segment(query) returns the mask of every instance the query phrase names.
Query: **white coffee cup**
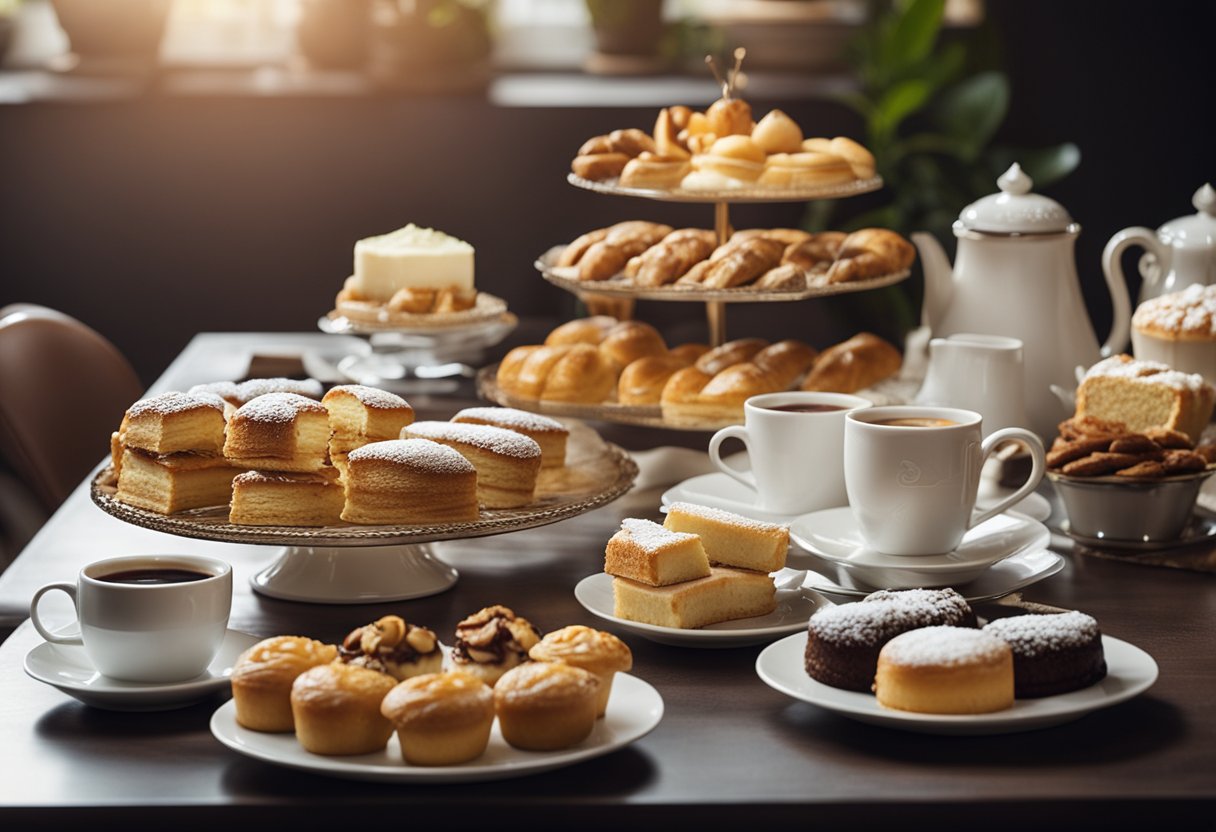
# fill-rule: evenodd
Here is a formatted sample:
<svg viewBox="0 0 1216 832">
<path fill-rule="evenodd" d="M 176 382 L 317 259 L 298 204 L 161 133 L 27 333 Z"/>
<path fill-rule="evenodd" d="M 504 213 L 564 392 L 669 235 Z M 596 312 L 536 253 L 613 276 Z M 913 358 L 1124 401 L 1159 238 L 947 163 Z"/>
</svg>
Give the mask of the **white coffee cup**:
<svg viewBox="0 0 1216 832">
<path fill-rule="evenodd" d="M 709 457 L 721 471 L 757 493 L 756 508 L 767 513 L 793 515 L 846 504 L 842 449 L 846 414 L 872 406 L 870 400 L 846 394 L 795 391 L 754 396 L 744 402 L 745 424 L 726 427 L 713 434 L 708 447 Z M 728 438 L 739 438 L 747 447 L 751 472 L 737 470 L 722 460 L 720 446 Z M 830 408 L 813 413 L 773 408 L 816 407 Z"/>
<path fill-rule="evenodd" d="M 1020 427 L 997 430 L 982 440 L 982 417 L 977 412 L 952 408 L 916 406 L 886 406 L 848 413 L 845 426 L 844 461 L 847 496 L 861 535 L 869 548 L 888 555 L 936 555 L 955 550 L 969 529 L 1002 512 L 1026 497 L 1040 483 L 1045 467 L 1044 448 L 1038 436 Z M 998 445 L 1007 440 L 1020 440 L 1030 448 L 1033 469 L 1027 482 L 1008 497 L 984 511 L 974 509 L 983 463 Z M 942 421 L 933 427 L 888 424 L 893 420 Z"/>
<path fill-rule="evenodd" d="M 189 555 L 140 555 L 101 560 L 81 568 L 75 583 L 54 583 L 41 587 L 32 598 L 30 613 L 34 627 L 49 643 L 82 646 L 88 659 L 101 674 L 118 680 L 149 683 L 167 683 L 183 681 L 200 676 L 217 654 L 226 634 L 232 599 L 232 576 L 230 564 L 213 558 Z M 50 633 L 37 612 L 40 598 L 52 590 L 63 591 L 72 598 L 79 623 L 79 636 Z M 181 572 L 179 582 L 167 582 L 175 571 Z M 148 582 L 134 582 L 141 577 Z"/>
</svg>

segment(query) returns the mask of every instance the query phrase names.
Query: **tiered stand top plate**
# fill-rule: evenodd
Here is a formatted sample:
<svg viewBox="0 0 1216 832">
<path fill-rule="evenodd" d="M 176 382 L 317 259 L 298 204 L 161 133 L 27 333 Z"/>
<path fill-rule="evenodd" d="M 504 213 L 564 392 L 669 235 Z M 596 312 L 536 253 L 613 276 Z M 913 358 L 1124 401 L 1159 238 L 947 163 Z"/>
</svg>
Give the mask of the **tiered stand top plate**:
<svg viewBox="0 0 1216 832">
<path fill-rule="evenodd" d="M 795 291 L 768 291 L 744 286 L 726 289 L 685 288 L 674 284 L 658 287 L 636 286 L 620 276 L 600 281 L 583 281 L 576 277 L 577 267 L 559 267 L 555 264 L 565 246 L 554 246 L 534 263 L 546 281 L 569 292 L 630 297 L 643 300 L 744 303 L 771 302 L 789 302 L 876 289 L 896 284 L 910 276 L 910 269 L 869 279 L 831 284 L 809 285 L 804 289 Z"/>
<path fill-rule="evenodd" d="M 90 491 L 93 501 L 106 513 L 134 525 L 184 537 L 235 543 L 298 546 L 353 547 L 410 544 L 485 536 L 538 527 L 573 517 L 606 504 L 628 492 L 639 471 L 628 453 L 614 444 L 605 442 L 594 430 L 582 424 L 571 423 L 565 468 L 541 470 L 535 502 L 517 509 L 482 509 L 479 520 L 456 523 L 381 526 L 343 525 L 321 527 L 253 526 L 228 523 L 227 506 L 198 509 L 165 516 L 117 501 L 113 470 L 108 465 L 93 478 Z"/>
<path fill-rule="evenodd" d="M 882 178 L 877 176 L 841 184 L 781 188 L 772 186 L 749 186 L 719 190 L 649 189 L 621 186 L 616 178 L 600 181 L 589 180 L 571 173 L 567 177 L 567 181 L 576 187 L 603 194 L 635 197 L 662 201 L 696 203 L 790 202 L 851 197 L 880 189 L 883 184 Z"/>
</svg>

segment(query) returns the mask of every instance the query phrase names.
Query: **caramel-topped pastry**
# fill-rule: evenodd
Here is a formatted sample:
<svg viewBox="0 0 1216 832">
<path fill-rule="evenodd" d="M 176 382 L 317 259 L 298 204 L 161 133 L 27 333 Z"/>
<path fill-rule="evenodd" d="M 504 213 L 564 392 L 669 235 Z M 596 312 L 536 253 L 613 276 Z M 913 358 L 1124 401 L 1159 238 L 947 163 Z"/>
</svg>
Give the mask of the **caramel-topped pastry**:
<svg viewBox="0 0 1216 832">
<path fill-rule="evenodd" d="M 344 489 L 339 481 L 337 469 L 326 467 L 314 472 L 287 472 L 251 471 L 238 474 L 232 481 L 229 522 L 236 524 L 271 526 L 306 526 L 315 527 L 338 524 L 345 502 Z"/>
<path fill-rule="evenodd" d="M 528 620 L 517 615 L 509 608 L 499 604 L 482 609 L 458 623 L 451 655 L 453 669 L 468 673 L 492 685 L 508 670 L 528 660 L 528 652 L 540 639 L 540 631 Z"/>
<path fill-rule="evenodd" d="M 238 408 L 229 421 L 224 456 L 234 463 L 249 468 L 273 471 L 317 471 L 325 465 L 328 456 L 329 424 L 327 412 L 321 403 L 297 394 L 280 392 L 261 395 Z"/>
<path fill-rule="evenodd" d="M 422 421 L 404 428 L 403 437 L 426 439 L 453 448 L 468 460 L 477 470 L 477 494 L 479 502 L 489 508 L 512 508 L 526 505 L 534 500 L 537 479 L 541 466 L 541 449 L 538 443 L 521 433 L 491 426 L 451 422 Z"/>
<path fill-rule="evenodd" d="M 290 698 L 297 739 L 306 750 L 316 754 L 341 756 L 367 754 L 384 748 L 393 732 L 393 725 L 381 712 L 381 702 L 397 683 L 390 675 L 359 666 L 335 662 L 309 669 L 296 678 L 292 686 Z"/>
<path fill-rule="evenodd" d="M 436 635 L 431 629 L 408 623 L 397 615 L 389 615 L 351 631 L 338 649 L 338 657 L 343 662 L 386 673 L 400 681 L 423 674 L 440 672 L 444 657 Z"/>
<path fill-rule="evenodd" d="M 404 760 L 411 765 L 439 766 L 460 764 L 479 757 L 486 750 L 494 718 L 493 694 L 491 688 L 479 678 L 460 671 L 415 676 L 397 685 L 386 695 L 381 704 L 381 713 L 395 725 Z"/>
<path fill-rule="evenodd" d="M 614 677 L 617 672 L 626 672 L 632 668 L 632 653 L 628 646 L 613 634 L 580 625 L 571 625 L 547 634 L 529 652 L 530 658 L 538 662 L 559 662 L 581 668 L 596 675 L 601 682 L 597 703 L 597 715 L 601 717 L 605 714 Z"/>
<path fill-rule="evenodd" d="M 325 394 L 322 403 L 327 410 L 331 435 L 329 443 L 330 454 L 345 454 L 368 443 L 398 438 L 402 428 L 414 421 L 414 409 L 401 397 L 387 391 L 362 385 L 342 385 L 333 388 Z"/>
<path fill-rule="evenodd" d="M 120 439 L 123 445 L 158 455 L 185 452 L 218 455 L 222 450 L 224 442 L 225 418 L 224 401 L 217 396 L 206 392 L 192 393 L 168 392 L 138 401 L 127 410 L 120 433 Z"/>
<path fill-rule="evenodd" d="M 494 690 L 495 707 L 503 737 L 513 747 L 528 750 L 542 751 L 566 748 L 584 740 L 594 728 L 601 681 L 594 673 L 569 664 L 546 662 L 532 662 L 512 669 L 503 674 Z"/>
<path fill-rule="evenodd" d="M 271 732 L 288 732 L 293 730 L 294 724 L 290 703 L 291 686 L 298 675 L 313 667 L 331 662 L 337 657 L 337 647 L 306 637 L 285 635 L 266 639 L 247 649 L 234 663 L 232 675 L 232 690 L 238 724 L 253 730 Z"/>
<path fill-rule="evenodd" d="M 414 438 L 371 443 L 351 452 L 347 458 L 346 503 L 341 519 L 358 524 L 419 524 L 470 521 L 479 518 L 476 469 L 457 450 L 427 439 Z"/>
<path fill-rule="evenodd" d="M 542 468 L 559 468 L 564 467 L 569 430 L 559 421 L 542 415 L 507 407 L 473 407 L 463 409 L 452 417 L 451 422 L 488 425 L 514 431 L 530 438 L 538 444 L 541 450 Z"/>
</svg>

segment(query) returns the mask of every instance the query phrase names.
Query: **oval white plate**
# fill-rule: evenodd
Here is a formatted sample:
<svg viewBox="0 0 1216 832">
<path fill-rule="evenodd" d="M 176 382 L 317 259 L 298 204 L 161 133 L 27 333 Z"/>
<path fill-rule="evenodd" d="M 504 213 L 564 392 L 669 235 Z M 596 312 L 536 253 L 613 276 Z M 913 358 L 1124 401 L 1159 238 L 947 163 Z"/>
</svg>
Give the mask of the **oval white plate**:
<svg viewBox="0 0 1216 832">
<path fill-rule="evenodd" d="M 412 766 L 404 762 L 395 735 L 381 752 L 345 757 L 330 757 L 312 754 L 301 747 L 293 734 L 274 734 L 251 731 L 239 725 L 235 717 L 235 703 L 229 700 L 213 714 L 210 725 L 213 735 L 223 744 L 241 754 L 277 765 L 346 779 L 387 782 L 423 782 L 442 783 L 498 780 L 548 771 L 607 754 L 640 739 L 658 725 L 664 710 L 663 700 L 656 690 L 642 679 L 620 672 L 614 678 L 613 688 L 605 717 L 599 720 L 588 738 L 572 748 L 549 752 L 519 751 L 506 743 L 495 722 L 486 752 L 480 757 L 462 765 L 435 767 Z"/>
<path fill-rule="evenodd" d="M 119 681 L 102 675 L 95 670 L 81 646 L 57 645 L 44 642 L 31 649 L 25 658 L 24 669 L 29 676 L 54 687 L 88 705 L 109 710 L 130 711 L 146 711 L 167 710 L 186 706 L 228 686 L 233 664 L 243 651 L 259 641 L 261 637 L 229 629 L 218 654 L 204 674 L 194 679 L 172 684 L 154 684 Z"/>
<path fill-rule="evenodd" d="M 1158 677 L 1158 666 L 1149 654 L 1129 643 L 1104 635 L 1102 643 L 1109 672 L 1105 679 L 1087 688 L 1051 697 L 1015 700 L 1013 708 L 989 714 L 971 715 L 944 715 L 915 713 L 882 708 L 872 694 L 837 689 L 810 678 L 804 670 L 805 632 L 781 640 L 764 649 L 757 658 L 756 670 L 760 678 L 771 687 L 787 695 L 862 722 L 915 732 L 949 735 L 976 735 L 1010 733 L 1039 729 L 1074 720 L 1094 711 L 1123 702 L 1147 690 Z"/>
<path fill-rule="evenodd" d="M 777 609 L 769 615 L 721 622 L 696 629 L 681 629 L 658 626 L 619 618 L 614 615 L 612 576 L 605 573 L 598 573 L 583 579 L 575 586 L 575 598 L 591 613 L 652 641 L 673 646 L 705 648 L 728 648 L 766 643 L 777 637 L 802 629 L 815 611 L 830 601 L 799 589 L 777 590 Z"/>
</svg>

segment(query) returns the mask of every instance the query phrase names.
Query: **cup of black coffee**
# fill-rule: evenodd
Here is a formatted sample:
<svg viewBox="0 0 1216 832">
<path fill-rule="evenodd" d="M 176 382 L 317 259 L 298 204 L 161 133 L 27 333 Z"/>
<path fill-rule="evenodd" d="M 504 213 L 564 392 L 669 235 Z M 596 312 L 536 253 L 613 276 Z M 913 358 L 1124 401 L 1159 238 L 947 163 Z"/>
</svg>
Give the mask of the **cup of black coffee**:
<svg viewBox="0 0 1216 832">
<path fill-rule="evenodd" d="M 53 583 L 38 589 L 31 602 L 31 621 L 39 633 L 50 643 L 82 646 L 91 663 L 103 675 L 123 681 L 150 683 L 175 683 L 200 676 L 218 653 L 226 634 L 232 600 L 232 576 L 230 564 L 213 558 L 190 555 L 143 555 L 105 559 L 82 567 L 75 583 Z M 37 604 L 43 595 L 53 590 L 63 591 L 73 599 L 79 623 L 79 635 L 66 635 L 50 631 L 40 617 Z"/>
</svg>

